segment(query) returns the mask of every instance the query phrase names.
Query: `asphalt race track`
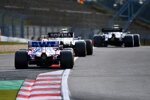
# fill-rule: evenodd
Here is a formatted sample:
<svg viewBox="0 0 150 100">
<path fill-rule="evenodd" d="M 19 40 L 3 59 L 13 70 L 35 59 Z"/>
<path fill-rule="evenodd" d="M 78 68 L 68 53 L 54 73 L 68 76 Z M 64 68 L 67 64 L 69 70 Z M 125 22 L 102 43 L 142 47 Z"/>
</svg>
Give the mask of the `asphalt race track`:
<svg viewBox="0 0 150 100">
<path fill-rule="evenodd" d="M 34 79 L 36 78 L 38 74 L 47 72 L 56 71 L 60 69 L 41 68 L 38 68 L 33 66 L 33 67 L 28 68 L 30 69 L 18 69 L 16 70 L 14 66 L 14 54 L 4 54 L 0 55 L 0 80 L 19 80 L 30 79 Z"/>
<path fill-rule="evenodd" d="M 94 48 L 94 52 L 93 56 L 82 57 L 77 59 L 75 63 L 74 69 L 71 71 L 68 82 L 69 86 L 70 94 L 70 99 L 73 100 L 150 100 L 150 51 L 150 47 L 146 46 L 145 47 L 129 48 L 118 48 L 114 47 L 104 48 Z M 30 79 L 34 78 L 39 74 L 45 72 L 49 72 L 58 70 L 60 69 L 38 68 L 34 68 L 34 67 L 27 69 L 20 70 L 16 70 L 14 67 L 14 54 L 9 54 L 7 55 L 0 55 L 0 80 L 19 80 Z"/>
<path fill-rule="evenodd" d="M 111 47 L 109 48 L 95 48 L 94 50 L 94 54 L 93 56 L 89 56 L 85 58 L 80 58 L 76 61 L 75 65 L 74 70 L 72 70 L 70 75 L 69 78 L 69 86 L 71 98 L 71 100 L 150 100 L 150 47 L 129 48 L 115 48 Z"/>
</svg>

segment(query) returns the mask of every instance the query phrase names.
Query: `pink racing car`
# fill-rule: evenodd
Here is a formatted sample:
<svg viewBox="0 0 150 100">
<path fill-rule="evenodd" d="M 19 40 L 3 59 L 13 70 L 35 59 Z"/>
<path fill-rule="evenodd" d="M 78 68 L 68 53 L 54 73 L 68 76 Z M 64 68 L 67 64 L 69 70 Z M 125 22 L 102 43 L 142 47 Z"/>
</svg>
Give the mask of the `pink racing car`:
<svg viewBox="0 0 150 100">
<path fill-rule="evenodd" d="M 60 64 L 60 67 L 63 69 L 69 69 L 73 68 L 74 62 L 74 56 L 72 50 L 73 52 L 72 48 L 68 49 L 67 47 L 67 49 L 63 49 L 60 45 L 59 41 L 29 41 L 28 44 L 28 49 L 26 50 L 22 50 L 24 49 L 17 51 L 16 50 L 15 57 L 15 68 L 18 69 L 24 69 L 28 68 L 29 65 L 46 66 L 51 66 L 53 64 Z"/>
</svg>

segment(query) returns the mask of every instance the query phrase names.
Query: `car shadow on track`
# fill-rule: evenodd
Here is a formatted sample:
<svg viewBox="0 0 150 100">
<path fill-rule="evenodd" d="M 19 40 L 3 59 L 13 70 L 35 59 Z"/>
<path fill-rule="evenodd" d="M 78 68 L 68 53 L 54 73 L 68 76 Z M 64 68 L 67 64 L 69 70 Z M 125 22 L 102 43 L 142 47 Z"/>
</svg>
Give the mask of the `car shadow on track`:
<svg viewBox="0 0 150 100">
<path fill-rule="evenodd" d="M 30 69 L 45 69 L 43 70 L 48 69 L 63 69 L 60 67 L 53 67 L 49 66 L 51 67 L 47 66 L 31 66 L 27 68 Z"/>
<path fill-rule="evenodd" d="M 39 70 L 44 69 L 42 70 L 48 69 L 59 70 L 63 70 L 65 69 L 61 68 L 60 64 L 53 64 L 50 66 L 36 66 L 38 65 L 28 66 L 27 70 L 28 69 L 41 69 Z"/>
</svg>

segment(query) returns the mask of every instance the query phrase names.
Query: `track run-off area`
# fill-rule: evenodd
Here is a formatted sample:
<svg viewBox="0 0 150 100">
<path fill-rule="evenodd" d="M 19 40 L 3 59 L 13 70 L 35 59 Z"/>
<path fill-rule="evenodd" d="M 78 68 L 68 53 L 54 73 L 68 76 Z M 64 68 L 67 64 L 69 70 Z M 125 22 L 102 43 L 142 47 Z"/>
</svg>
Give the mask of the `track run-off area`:
<svg viewBox="0 0 150 100">
<path fill-rule="evenodd" d="M 29 85 L 29 90 L 25 92 L 32 92 L 32 94 L 26 98 L 37 98 L 32 100 L 37 100 L 38 95 L 34 94 L 37 89 L 41 85 L 37 82 L 44 80 L 40 78 L 44 78 L 48 81 L 53 80 L 55 81 L 50 84 L 56 86 L 55 89 L 60 87 L 60 89 L 53 91 L 47 93 L 47 90 L 45 93 L 50 94 L 55 93 L 53 97 L 59 94 L 59 98 L 52 98 L 52 100 L 58 100 L 62 99 L 67 100 L 120 100 L 150 100 L 150 46 L 142 46 L 141 47 L 129 48 L 107 47 L 109 48 L 94 48 L 94 52 L 92 56 L 80 57 L 75 61 L 74 69 L 70 70 L 55 69 L 47 68 L 39 68 L 33 67 L 26 69 L 16 70 L 14 66 L 14 54 L 4 54 L 0 55 L 0 100 L 11 100 L 6 98 L 6 95 L 11 94 L 12 100 L 19 94 L 20 86 L 24 86 L 25 82 Z M 58 80 L 58 77 L 61 81 L 53 79 L 54 75 Z M 34 90 L 30 91 L 30 86 L 33 86 Z M 32 82 L 36 81 L 37 83 L 33 85 Z M 51 76 L 47 80 L 47 75 Z M 65 77 L 64 82 L 61 78 L 62 78 Z M 48 83 L 42 83 L 46 86 Z M 65 85 L 63 90 L 62 85 Z M 48 99 L 40 99 L 43 100 L 50 100 Z M 23 100 L 22 98 L 17 100 Z M 3 83 L 3 88 L 2 86 Z M 26 100 L 28 99 L 23 99 Z"/>
</svg>

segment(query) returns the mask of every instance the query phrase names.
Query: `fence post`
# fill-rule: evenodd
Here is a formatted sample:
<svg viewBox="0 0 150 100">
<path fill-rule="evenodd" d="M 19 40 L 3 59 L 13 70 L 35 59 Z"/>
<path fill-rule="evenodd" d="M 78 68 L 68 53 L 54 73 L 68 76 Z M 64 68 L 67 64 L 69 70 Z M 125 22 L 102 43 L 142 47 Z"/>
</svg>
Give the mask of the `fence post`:
<svg viewBox="0 0 150 100">
<path fill-rule="evenodd" d="M 47 26 L 45 26 L 45 34 L 47 34 L 48 30 Z"/>
<path fill-rule="evenodd" d="M 24 21 L 22 17 L 21 19 L 21 24 L 20 22 L 21 26 L 20 28 L 21 30 L 21 38 L 24 38 Z"/>
<path fill-rule="evenodd" d="M 1 40 L 1 35 L 2 23 L 2 14 L 0 17 L 1 18 L 0 21 L 0 42 Z"/>
<path fill-rule="evenodd" d="M 1 27 L 0 29 L 0 42 L 1 40 Z"/>
<path fill-rule="evenodd" d="M 35 26 L 31 26 L 33 27 L 33 37 L 35 40 Z"/>
<path fill-rule="evenodd" d="M 39 26 L 39 31 L 41 37 L 42 34 L 42 30 L 41 26 Z"/>
<path fill-rule="evenodd" d="M 2 14 L 2 17 L 1 22 L 2 20 L 1 27 L 1 34 L 4 35 L 5 35 L 5 20 L 4 22 L 5 18 L 4 19 L 5 15 L 6 14 Z"/>
<path fill-rule="evenodd" d="M 13 15 L 11 20 L 12 30 L 12 37 L 15 37 L 15 27 L 14 23 L 14 19 Z"/>
</svg>

